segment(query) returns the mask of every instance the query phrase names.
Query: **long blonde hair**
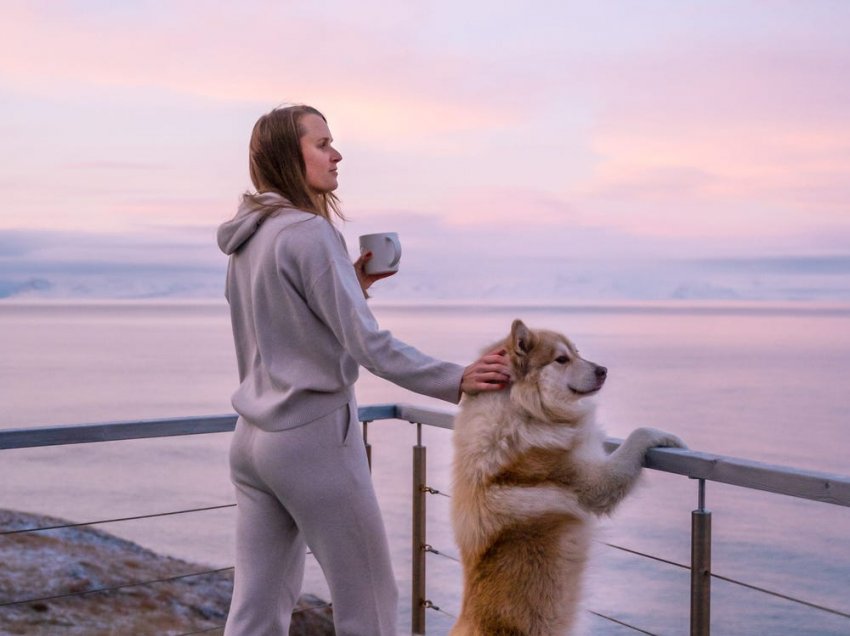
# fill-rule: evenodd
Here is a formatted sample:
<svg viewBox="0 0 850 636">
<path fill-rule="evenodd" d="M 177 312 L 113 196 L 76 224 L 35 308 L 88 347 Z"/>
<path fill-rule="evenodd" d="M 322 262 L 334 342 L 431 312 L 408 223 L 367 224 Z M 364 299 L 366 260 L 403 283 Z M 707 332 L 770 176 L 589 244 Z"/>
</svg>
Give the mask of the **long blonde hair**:
<svg viewBox="0 0 850 636">
<path fill-rule="evenodd" d="M 276 108 L 259 118 L 253 128 L 249 145 L 249 169 L 251 180 L 258 193 L 271 191 L 281 195 L 291 203 L 292 207 L 311 212 L 332 221 L 332 215 L 345 220 L 339 206 L 339 199 L 333 192 L 316 193 L 307 185 L 305 164 L 299 139 L 306 133 L 300 122 L 303 116 L 310 114 L 318 115 L 327 121 L 320 111 L 310 106 L 298 104 Z M 258 204 L 255 193 L 245 193 L 244 197 L 251 199 Z"/>
</svg>

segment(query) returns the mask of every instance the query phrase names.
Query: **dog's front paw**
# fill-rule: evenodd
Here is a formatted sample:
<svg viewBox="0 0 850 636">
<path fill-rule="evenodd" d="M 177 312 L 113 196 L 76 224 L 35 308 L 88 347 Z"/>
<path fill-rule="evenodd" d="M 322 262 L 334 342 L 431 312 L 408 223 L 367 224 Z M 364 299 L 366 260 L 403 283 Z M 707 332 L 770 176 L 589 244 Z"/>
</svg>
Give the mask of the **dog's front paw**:
<svg viewBox="0 0 850 636">
<path fill-rule="evenodd" d="M 671 433 L 657 429 L 651 428 L 642 428 L 641 431 L 646 437 L 647 447 L 666 447 L 686 449 L 688 448 L 682 439 Z"/>
</svg>

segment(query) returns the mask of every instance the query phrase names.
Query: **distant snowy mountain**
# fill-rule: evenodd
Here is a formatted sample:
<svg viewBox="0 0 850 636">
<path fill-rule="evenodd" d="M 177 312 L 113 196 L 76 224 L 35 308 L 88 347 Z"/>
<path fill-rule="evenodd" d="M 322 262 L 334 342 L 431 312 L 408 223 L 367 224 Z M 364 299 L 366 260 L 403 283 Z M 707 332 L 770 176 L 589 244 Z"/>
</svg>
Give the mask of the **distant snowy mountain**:
<svg viewBox="0 0 850 636">
<path fill-rule="evenodd" d="M 482 248 L 462 249 L 455 243 L 438 252 L 439 246 L 420 246 L 405 253 L 399 274 L 376 284 L 370 292 L 375 299 L 408 301 L 460 300 L 569 302 L 603 300 L 791 300 L 850 301 L 850 256 L 727 259 L 554 257 L 548 254 L 525 254 L 520 259 Z M 222 298 L 227 259 L 215 248 L 211 230 L 161 239 L 125 237 L 123 243 L 107 236 L 0 232 L 0 298 L 101 298 L 124 299 L 161 298 Z"/>
<path fill-rule="evenodd" d="M 469 271 L 453 276 L 449 267 L 426 271 L 413 267 L 375 285 L 370 292 L 375 299 L 412 301 L 445 300 L 536 300 L 550 302 L 609 300 L 799 300 L 850 301 L 850 276 L 764 273 L 756 276 L 747 273 L 715 269 L 688 262 L 666 263 L 572 263 L 566 262 L 544 268 L 510 271 L 495 264 L 480 271 Z M 204 267 L 172 265 L 89 265 L 84 268 L 59 266 L 55 270 L 41 265 L 29 273 L 24 267 L 10 273 L 0 264 L 0 298 L 90 299 L 197 298 L 222 298 L 226 266 L 223 262 L 215 266 Z"/>
</svg>

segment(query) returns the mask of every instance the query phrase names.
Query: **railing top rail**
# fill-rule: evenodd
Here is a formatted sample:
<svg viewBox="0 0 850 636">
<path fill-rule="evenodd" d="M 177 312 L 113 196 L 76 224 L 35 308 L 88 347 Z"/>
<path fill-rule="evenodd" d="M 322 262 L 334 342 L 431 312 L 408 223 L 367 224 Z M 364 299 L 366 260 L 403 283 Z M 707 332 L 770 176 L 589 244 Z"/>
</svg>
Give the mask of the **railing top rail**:
<svg viewBox="0 0 850 636">
<path fill-rule="evenodd" d="M 657 448 L 649 451 L 645 462 L 648 468 L 690 477 L 838 505 L 850 507 L 850 476 L 794 468 L 763 463 L 750 460 L 689 450 Z M 0 449 L 28 448 L 46 446 L 225 432 L 234 430 L 237 415 L 221 415 L 151 420 L 68 425 L 0 430 Z M 447 429 L 453 429 L 454 413 L 428 407 L 389 404 L 359 407 L 359 420 L 364 421 L 396 419 Z M 606 441 L 606 449 L 611 453 L 622 441 L 611 438 Z"/>
<path fill-rule="evenodd" d="M 127 440 L 227 432 L 234 430 L 238 415 L 230 415 L 204 416 L 97 423 L 45 426 L 0 430 L 0 450 Z M 359 420 L 364 421 L 387 419 L 398 419 L 398 407 L 394 405 L 374 405 L 359 407 Z"/>
<path fill-rule="evenodd" d="M 752 489 L 850 507 L 850 476 L 768 464 L 751 460 L 690 450 L 663 448 L 650 449 L 644 465 L 651 469 Z M 398 405 L 398 418 L 447 429 L 453 428 L 454 413 L 425 407 Z M 610 438 L 604 443 L 609 454 L 621 444 L 622 440 Z"/>
</svg>

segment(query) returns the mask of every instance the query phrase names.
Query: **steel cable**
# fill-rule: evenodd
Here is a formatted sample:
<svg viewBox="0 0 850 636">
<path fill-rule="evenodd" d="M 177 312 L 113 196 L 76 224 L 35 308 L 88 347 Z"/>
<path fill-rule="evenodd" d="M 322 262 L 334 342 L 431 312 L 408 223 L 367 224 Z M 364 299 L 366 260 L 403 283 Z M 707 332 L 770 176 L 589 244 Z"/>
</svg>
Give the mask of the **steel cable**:
<svg viewBox="0 0 850 636">
<path fill-rule="evenodd" d="M 625 552 L 653 560 L 670 565 L 672 565 L 683 569 L 690 570 L 690 566 L 645 553 L 640 552 L 636 550 L 605 542 L 598 542 L 603 545 Z"/>
<path fill-rule="evenodd" d="M 759 592 L 781 599 L 808 607 L 817 610 L 833 614 L 841 617 L 850 619 L 850 613 L 825 606 L 754 585 L 712 572 L 708 572 L 712 578 Z M 625 552 L 653 560 L 687 570 L 692 568 L 688 565 L 683 564 L 651 555 L 632 549 L 605 542 L 599 542 L 604 545 Z"/>
<path fill-rule="evenodd" d="M 171 582 L 182 579 L 220 573 L 235 569 L 231 566 L 229 567 L 157 579 L 127 583 L 114 586 L 90 589 L 79 592 L 58 594 L 49 596 L 4 602 L 0 602 L 0 607 L 4 607 L 69 598 L 84 596 L 97 593 L 104 593 L 134 587 Z"/>
<path fill-rule="evenodd" d="M 591 614 L 603 619 L 614 623 L 640 633 L 649 635 L 650 636 L 657 636 L 657 634 L 642 629 L 618 619 L 608 616 L 596 611 L 590 610 L 586 610 Z"/>
<path fill-rule="evenodd" d="M 850 613 L 823 605 L 764 588 L 712 572 L 710 576 L 715 579 L 739 586 L 790 602 L 796 603 L 816 610 L 828 613 L 844 618 L 850 619 Z M 691 566 L 673 561 L 607 542 L 600 542 L 601 544 L 614 549 L 686 570 L 690 570 Z M 441 552 L 429 544 L 424 544 L 423 550 L 449 560 L 460 563 L 459 559 L 451 555 Z M 615 621 L 609 617 L 600 616 Z"/>
<path fill-rule="evenodd" d="M 434 548 L 430 544 L 426 544 L 421 548 L 426 552 L 428 552 L 437 555 L 455 562 L 460 563 L 459 559 L 451 555 L 443 553 L 439 551 Z"/>
<path fill-rule="evenodd" d="M 235 507 L 235 503 L 231 504 L 227 504 L 174 511 L 159 513 L 93 521 L 32 528 L 0 531 L 0 536 L 28 533 L 51 530 L 88 526 L 135 520 L 169 516 L 190 513 L 207 511 Z"/>
<path fill-rule="evenodd" d="M 426 493 L 434 495 L 439 495 L 447 498 L 451 498 L 451 495 L 429 486 L 423 486 L 422 490 Z"/>
<path fill-rule="evenodd" d="M 423 605 L 426 609 L 430 609 L 437 612 L 445 615 L 455 620 L 457 619 L 457 617 L 449 613 L 437 606 L 430 600 L 423 601 Z"/>
<path fill-rule="evenodd" d="M 781 599 L 803 605 L 813 609 L 829 613 L 848 619 L 850 619 L 850 613 L 835 609 L 793 597 L 777 592 L 763 588 L 714 573 L 709 573 L 711 577 L 726 582 L 737 585 L 756 591 Z"/>
</svg>

